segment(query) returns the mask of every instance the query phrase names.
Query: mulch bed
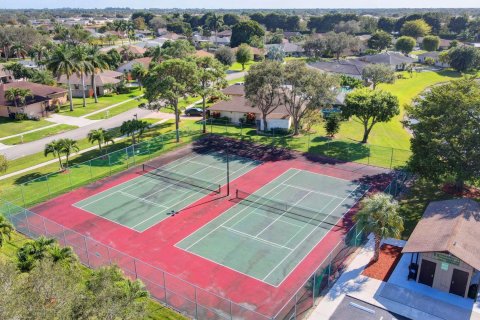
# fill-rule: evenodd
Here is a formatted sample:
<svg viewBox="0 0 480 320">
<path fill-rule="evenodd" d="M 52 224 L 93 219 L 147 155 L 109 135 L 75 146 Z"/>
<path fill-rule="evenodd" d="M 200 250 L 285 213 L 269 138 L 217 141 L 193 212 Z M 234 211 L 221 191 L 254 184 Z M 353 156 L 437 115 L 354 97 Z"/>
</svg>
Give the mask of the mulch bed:
<svg viewBox="0 0 480 320">
<path fill-rule="evenodd" d="M 444 192 L 451 195 L 458 197 L 468 198 L 475 199 L 480 199 L 480 189 L 475 187 L 467 186 L 464 187 L 462 191 L 457 190 L 454 184 L 453 184 L 448 183 L 443 185 L 442 190 Z"/>
<path fill-rule="evenodd" d="M 370 262 L 361 274 L 375 279 L 383 281 L 387 281 L 398 263 L 402 255 L 401 253 L 402 249 L 401 247 L 385 244 L 383 244 L 380 249 L 380 253 L 379 260 L 374 263 Z"/>
</svg>

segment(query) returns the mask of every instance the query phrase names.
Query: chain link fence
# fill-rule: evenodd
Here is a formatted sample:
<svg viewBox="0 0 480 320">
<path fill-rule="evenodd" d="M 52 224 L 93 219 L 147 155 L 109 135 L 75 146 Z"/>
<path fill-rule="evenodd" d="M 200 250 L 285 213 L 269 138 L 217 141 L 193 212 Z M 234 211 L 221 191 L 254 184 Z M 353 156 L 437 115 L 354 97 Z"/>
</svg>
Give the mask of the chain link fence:
<svg viewBox="0 0 480 320">
<path fill-rule="evenodd" d="M 284 129 L 272 128 L 266 132 L 260 131 L 250 125 L 240 123 L 236 125 L 220 119 L 214 119 L 211 118 L 207 120 L 208 131 L 212 133 L 262 144 L 270 144 L 275 146 L 324 156 L 336 159 L 350 162 L 354 162 L 391 169 L 405 166 L 411 155 L 410 150 L 385 147 L 368 144 L 363 144 L 353 141 L 334 139 L 315 134 L 309 133 L 294 137 L 289 132 Z"/>
<path fill-rule="evenodd" d="M 297 319 L 314 306 L 318 298 L 331 286 L 341 273 L 345 266 L 345 262 L 366 240 L 366 236 L 354 226 L 319 265 L 298 290 L 278 311 L 275 315 L 265 315 L 255 311 L 255 306 L 246 307 L 193 284 L 156 267 L 54 222 L 25 208 L 67 192 L 87 183 L 93 182 L 154 158 L 160 154 L 178 146 L 175 140 L 175 132 L 170 132 L 149 140 L 109 153 L 70 167 L 64 172 L 53 173 L 29 180 L 10 189 L 2 190 L 0 202 L 0 213 L 9 219 L 18 231 L 33 239 L 43 236 L 56 239 L 61 245 L 72 247 L 82 263 L 91 268 L 113 265 L 117 265 L 131 278 L 141 280 L 146 286 L 152 297 L 190 317 L 197 319 L 251 319 L 268 320 Z M 408 175 L 398 170 L 385 191 L 395 196 L 401 191 Z M 280 143 L 274 139 L 288 138 L 287 145 L 298 150 L 298 138 L 255 135 L 255 142 Z M 200 127 L 180 131 L 180 136 L 194 138 L 201 135 Z M 233 132 L 230 126 L 223 124 L 219 125 L 211 123 L 211 133 L 218 133 L 220 127 L 225 135 Z M 398 149 L 389 149 L 391 156 L 385 158 L 393 165 L 396 161 L 403 163 L 401 159 L 393 158 Z M 309 148 L 315 137 L 305 136 L 303 142 Z M 239 138 L 249 137 L 241 131 Z M 183 139 L 188 143 L 192 139 Z"/>
</svg>

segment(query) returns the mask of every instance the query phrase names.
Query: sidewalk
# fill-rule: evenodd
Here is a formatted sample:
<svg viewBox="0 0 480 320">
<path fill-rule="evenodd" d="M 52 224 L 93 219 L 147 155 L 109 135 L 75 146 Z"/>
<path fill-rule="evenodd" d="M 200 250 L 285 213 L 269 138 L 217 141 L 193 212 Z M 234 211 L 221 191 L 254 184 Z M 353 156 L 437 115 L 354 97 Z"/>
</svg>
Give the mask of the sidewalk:
<svg viewBox="0 0 480 320">
<path fill-rule="evenodd" d="M 142 95 L 129 99 L 123 101 L 109 106 L 105 108 L 98 110 L 82 116 L 78 118 L 86 118 L 93 115 L 107 111 L 118 106 L 134 100 L 140 99 L 144 96 L 142 93 Z M 100 121 L 98 120 L 88 120 L 91 121 Z"/>
<path fill-rule="evenodd" d="M 448 304 L 442 301 L 425 296 L 416 291 L 410 290 L 396 286 L 389 281 L 385 282 L 361 275 L 365 267 L 373 256 L 374 241 L 371 235 L 367 243 L 349 265 L 334 285 L 318 304 L 308 317 L 309 320 L 325 320 L 330 319 L 346 295 L 357 299 L 377 307 L 388 310 L 411 319 L 434 320 L 443 320 L 447 319 L 452 320 L 469 319 L 462 316 L 458 305 L 452 303 Z M 383 242 L 404 247 L 401 240 L 388 239 Z M 439 317 L 437 312 L 427 312 L 435 309 L 443 310 L 443 316 Z M 478 313 L 472 312 L 470 320 L 478 320 Z M 399 266 L 394 271 L 403 271 L 397 269 Z"/>
<path fill-rule="evenodd" d="M 52 123 L 52 125 L 50 125 L 27 131 L 17 134 L 15 134 L 8 136 L 0 138 L 0 141 L 5 140 L 16 137 L 39 131 L 57 126 L 60 124 L 58 123 Z M 1 151 L 1 146 L 0 149 Z M 7 145 L 6 147 L 8 147 Z"/>
<path fill-rule="evenodd" d="M 54 113 L 47 119 L 50 121 L 58 124 L 62 124 L 73 125 L 78 127 L 82 127 L 87 126 L 96 122 L 100 120 L 92 120 L 86 119 L 82 117 L 75 117 Z"/>
<path fill-rule="evenodd" d="M 4 180 L 17 175 L 28 172 L 32 170 L 40 168 L 48 165 L 54 163 L 58 162 L 58 158 L 56 158 L 27 168 L 20 170 L 1 176 L 0 175 L 0 180 Z M 70 156 L 71 158 L 77 155 L 79 155 L 95 149 L 99 147 L 96 145 L 91 147 L 79 151 L 79 152 L 75 153 Z M 169 119 L 163 119 L 151 125 L 154 126 L 165 122 Z M 115 142 L 123 139 L 126 137 L 121 137 L 113 139 Z M 65 156 L 64 156 L 60 158 L 62 158 L 63 161 L 65 158 Z"/>
</svg>

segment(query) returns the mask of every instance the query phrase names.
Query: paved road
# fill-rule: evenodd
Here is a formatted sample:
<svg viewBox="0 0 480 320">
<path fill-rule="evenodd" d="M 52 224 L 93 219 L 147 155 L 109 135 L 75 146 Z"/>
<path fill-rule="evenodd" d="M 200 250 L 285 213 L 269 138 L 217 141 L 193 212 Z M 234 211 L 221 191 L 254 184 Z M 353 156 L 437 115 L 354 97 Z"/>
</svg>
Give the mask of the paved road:
<svg viewBox="0 0 480 320">
<path fill-rule="evenodd" d="M 123 121 L 130 119 L 132 119 L 134 114 L 137 114 L 139 118 L 144 118 L 153 112 L 152 111 L 143 109 L 135 108 L 119 115 L 100 121 L 91 124 L 86 126 L 42 139 L 20 145 L 17 145 L 0 151 L 3 154 L 10 160 L 16 159 L 28 155 L 43 151 L 45 145 L 55 139 L 62 138 L 69 138 L 77 140 L 85 138 L 90 130 L 100 128 L 108 129 L 120 126 Z"/>
<path fill-rule="evenodd" d="M 101 128 L 108 129 L 120 126 L 123 121 L 130 119 L 132 119 L 134 114 L 138 114 L 138 118 L 145 118 L 152 114 L 152 111 L 138 108 L 135 108 L 119 115 L 81 127 L 76 129 L 35 141 L 20 145 L 10 147 L 0 150 L 0 153 L 5 155 L 9 160 L 13 160 L 25 156 L 37 153 L 43 151 L 45 145 L 55 139 L 62 138 L 69 138 L 77 140 L 85 138 L 90 130 Z M 227 81 L 240 78 L 244 76 L 247 72 L 237 72 L 226 75 Z M 168 114 L 167 116 L 163 118 L 168 118 Z M 172 119 L 173 115 L 171 115 Z"/>
<path fill-rule="evenodd" d="M 330 320 L 410 320 L 407 318 L 394 313 L 377 307 L 369 304 L 357 299 L 347 296 L 341 301 L 341 304 L 337 308 L 335 312 L 330 318 Z"/>
</svg>

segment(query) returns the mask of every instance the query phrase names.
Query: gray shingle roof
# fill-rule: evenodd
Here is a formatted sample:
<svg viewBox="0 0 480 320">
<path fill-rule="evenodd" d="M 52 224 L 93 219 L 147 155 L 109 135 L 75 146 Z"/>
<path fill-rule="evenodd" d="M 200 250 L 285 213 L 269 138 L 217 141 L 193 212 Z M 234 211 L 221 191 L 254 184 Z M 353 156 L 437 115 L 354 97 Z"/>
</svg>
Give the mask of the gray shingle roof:
<svg viewBox="0 0 480 320">
<path fill-rule="evenodd" d="M 361 60 L 369 63 L 380 64 L 386 64 L 395 66 L 398 65 L 405 63 L 407 64 L 415 62 L 415 59 L 411 58 L 400 53 L 394 52 L 385 52 L 381 53 L 372 55 L 369 55 L 359 58 Z"/>
<path fill-rule="evenodd" d="M 349 60 L 329 61 L 321 61 L 308 64 L 312 67 L 318 69 L 322 71 L 333 73 L 342 74 L 353 76 L 361 76 L 363 70 L 367 63 L 354 59 Z"/>
<path fill-rule="evenodd" d="M 449 252 L 476 269 L 480 270 L 480 203 L 470 199 L 455 199 L 453 200 L 439 201 L 431 202 L 428 206 L 422 218 L 416 227 L 403 250 L 403 252 Z"/>
</svg>

